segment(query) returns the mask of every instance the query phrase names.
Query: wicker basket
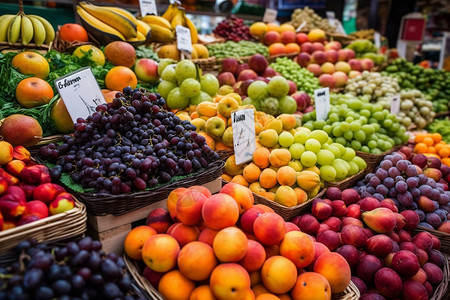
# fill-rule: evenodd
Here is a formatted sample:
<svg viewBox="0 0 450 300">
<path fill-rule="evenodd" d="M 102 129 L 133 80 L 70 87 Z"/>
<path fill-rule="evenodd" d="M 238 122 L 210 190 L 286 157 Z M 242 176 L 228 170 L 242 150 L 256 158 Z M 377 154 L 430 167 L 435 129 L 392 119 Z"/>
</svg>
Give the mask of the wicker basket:
<svg viewBox="0 0 450 300">
<path fill-rule="evenodd" d="M 440 231 L 421 226 L 417 226 L 415 230 L 416 232 L 420 232 L 425 231 L 435 236 L 439 239 L 441 243 L 441 247 L 440 251 L 449 255 L 450 255 L 450 234 Z"/>
<path fill-rule="evenodd" d="M 362 179 L 370 172 L 373 171 L 373 167 L 371 167 L 367 166 L 365 169 L 350 177 L 338 182 L 326 182 L 327 187 L 337 187 L 341 189 L 341 190 L 353 187 L 354 186 Z"/>
<path fill-rule="evenodd" d="M 270 63 L 275 62 L 277 58 L 279 58 L 286 57 L 290 59 L 293 59 L 300 53 L 298 52 L 294 53 L 284 54 L 275 55 L 272 55 L 268 57 L 269 64 Z"/>
<path fill-rule="evenodd" d="M 152 190 L 126 194 L 117 195 L 94 193 L 81 193 L 71 190 L 86 206 L 89 214 L 98 216 L 110 214 L 117 216 L 122 215 L 129 212 L 162 200 L 166 199 L 172 190 L 179 187 L 187 187 L 195 185 L 201 185 L 216 179 L 222 175 L 224 163 L 221 159 L 211 164 L 208 169 L 193 175 L 185 177 L 181 179 L 173 181 L 159 188 Z M 71 188 L 66 186 L 69 190 Z"/>
<path fill-rule="evenodd" d="M 449 288 L 448 290 L 449 285 L 450 275 L 450 270 L 449 261 L 450 257 L 447 255 L 445 255 L 445 259 L 446 258 L 443 270 L 443 278 L 442 282 L 438 285 L 433 294 L 430 298 L 430 300 L 434 300 L 449 299 L 448 296 L 450 292 Z"/>
<path fill-rule="evenodd" d="M 75 237 L 84 234 L 86 230 L 86 222 L 87 218 L 86 211 L 86 207 L 75 198 L 75 206 L 73 209 L 30 223 L 10 229 L 0 232 L 0 253 L 4 253 L 13 248 L 19 243 L 27 238 L 35 238 L 39 243 L 44 241 L 48 242 Z"/>
<path fill-rule="evenodd" d="M 333 294 L 333 299 L 340 300 L 357 300 L 360 298 L 360 294 L 359 290 L 355 284 L 351 281 L 350 282 L 350 283 L 344 291 L 338 294 Z"/>
<path fill-rule="evenodd" d="M 203 71 L 213 71 L 215 66 L 216 58 L 214 57 L 208 57 L 210 58 L 198 59 L 190 59 L 196 64 L 198 64 Z"/>
<path fill-rule="evenodd" d="M 55 38 L 51 47 L 61 53 L 72 52 L 77 48 L 80 46 L 87 45 L 92 45 L 96 43 L 90 42 L 82 42 L 78 41 L 70 42 L 65 41 L 60 38 L 60 30 L 61 26 L 58 26 L 58 29 L 55 35 Z"/>
<path fill-rule="evenodd" d="M 234 150 L 232 149 L 226 149 L 222 150 L 216 151 L 221 158 L 221 159 L 225 161 L 231 156 L 234 154 Z"/>
<path fill-rule="evenodd" d="M 376 154 L 368 153 L 360 151 L 356 151 L 356 155 L 360 157 L 366 162 L 367 166 L 372 167 L 376 167 L 382 160 L 385 156 L 395 151 L 399 150 L 402 146 L 403 145 L 397 145 L 399 146 L 395 146 L 391 149 L 385 152 L 380 154 Z"/>
<path fill-rule="evenodd" d="M 42 54 L 46 54 L 51 48 L 52 47 L 52 43 L 49 44 L 51 45 L 44 44 L 40 46 L 35 45 L 37 44 L 31 43 L 30 43 L 25 46 L 21 44 L 23 43 L 14 43 L 10 45 L 8 42 L 0 42 L 0 52 L 2 52 L 17 51 L 22 52 L 24 48 L 27 49 L 38 50 L 38 52 Z"/>
</svg>

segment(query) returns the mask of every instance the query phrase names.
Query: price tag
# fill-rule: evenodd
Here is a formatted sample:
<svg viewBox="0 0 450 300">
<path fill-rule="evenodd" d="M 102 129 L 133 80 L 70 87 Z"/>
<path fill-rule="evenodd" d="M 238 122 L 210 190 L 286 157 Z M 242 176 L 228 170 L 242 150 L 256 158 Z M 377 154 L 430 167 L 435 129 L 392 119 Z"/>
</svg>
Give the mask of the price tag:
<svg viewBox="0 0 450 300">
<path fill-rule="evenodd" d="M 303 21 L 301 25 L 296 29 L 296 32 L 300 32 L 305 25 L 307 24 L 306 21 Z"/>
<path fill-rule="evenodd" d="M 255 127 L 254 118 L 254 109 L 244 109 L 232 112 L 231 116 L 232 120 L 233 139 L 234 145 L 235 160 L 236 164 L 241 164 L 252 160 L 252 157 L 256 147 Z"/>
<path fill-rule="evenodd" d="M 328 114 L 330 110 L 330 100 L 329 89 L 327 86 L 326 88 L 316 89 L 314 92 L 314 97 L 316 112 L 316 120 L 326 120 L 328 116 Z"/>
<path fill-rule="evenodd" d="M 141 15 L 142 17 L 148 15 L 148 14 L 153 15 L 158 15 L 157 11 L 156 2 L 155 0 L 139 0 L 139 3 Z"/>
<path fill-rule="evenodd" d="M 380 49 L 381 45 L 381 38 L 380 33 L 376 32 L 374 34 L 374 43 L 377 48 Z"/>
<path fill-rule="evenodd" d="M 335 26 L 335 12 L 333 11 L 326 11 L 326 15 L 329 23 L 331 26 Z"/>
<path fill-rule="evenodd" d="M 54 81 L 54 84 L 58 92 L 65 104 L 72 120 L 75 124 L 78 117 L 85 118 L 94 113 L 98 105 L 105 103 L 103 95 L 90 67 L 85 67 L 73 72 L 59 78 Z"/>
<path fill-rule="evenodd" d="M 266 8 L 263 18 L 263 22 L 270 23 L 272 23 L 276 21 L 278 11 L 273 9 L 268 8 L 267 10 Z"/>
<path fill-rule="evenodd" d="M 190 53 L 192 53 L 192 46 L 190 30 L 184 26 L 178 25 L 176 27 L 177 44 L 177 48 L 181 51 L 186 51 Z"/>
<path fill-rule="evenodd" d="M 393 114 L 397 115 L 400 111 L 400 109 L 401 99 L 399 94 L 395 94 L 397 95 L 392 96 L 391 100 L 391 104 L 390 113 Z"/>
</svg>

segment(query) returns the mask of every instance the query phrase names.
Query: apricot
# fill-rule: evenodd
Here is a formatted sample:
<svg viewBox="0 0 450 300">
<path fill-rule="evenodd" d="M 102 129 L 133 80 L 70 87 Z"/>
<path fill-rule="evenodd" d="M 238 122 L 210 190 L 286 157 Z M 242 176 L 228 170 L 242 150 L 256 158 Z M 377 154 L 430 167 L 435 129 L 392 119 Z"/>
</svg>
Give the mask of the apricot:
<svg viewBox="0 0 450 300">
<path fill-rule="evenodd" d="M 196 287 L 192 292 L 189 298 L 189 300 L 215 300 L 215 298 L 209 285 L 203 285 Z"/>
<path fill-rule="evenodd" d="M 213 247 L 214 253 L 218 259 L 222 262 L 237 262 L 244 258 L 246 254 L 248 247 L 248 239 L 242 230 L 236 227 L 228 227 L 219 231 L 215 237 L 213 243 Z"/>
<path fill-rule="evenodd" d="M 248 240 L 248 244 L 247 251 L 245 255 L 239 262 L 248 272 L 251 272 L 259 270 L 262 266 L 265 261 L 266 257 L 266 253 L 264 248 L 259 242 L 252 240 Z"/>
<path fill-rule="evenodd" d="M 313 272 L 306 272 L 299 275 L 296 282 L 294 287 L 291 292 L 292 298 L 294 300 L 307 300 L 311 299 L 320 300 L 330 300 L 332 295 L 330 285 L 325 277 L 320 274 Z"/>
<path fill-rule="evenodd" d="M 340 254 L 333 252 L 324 253 L 318 257 L 314 265 L 314 272 L 318 273 L 322 275 L 326 278 L 329 283 L 331 287 L 332 293 L 339 293 L 345 290 L 349 284 L 351 279 L 351 270 L 349 265 L 347 261 Z"/>
<path fill-rule="evenodd" d="M 243 172 L 243 166 L 241 165 L 236 165 L 235 160 L 235 155 L 232 155 L 226 160 L 225 165 L 225 173 L 232 176 L 239 175 L 241 175 Z"/>
<path fill-rule="evenodd" d="M 213 271 L 210 278 L 210 287 L 215 297 L 220 300 L 235 300 L 244 299 L 250 288 L 250 279 L 247 271 L 243 267 L 238 264 L 234 263 L 225 263 L 217 266 Z"/>
<path fill-rule="evenodd" d="M 206 280 L 210 275 L 213 270 L 216 266 L 218 262 L 214 254 L 212 247 L 205 243 L 197 241 L 193 241 L 185 245 L 180 251 L 177 259 L 178 267 L 181 273 L 187 278 L 195 281 Z"/>
<path fill-rule="evenodd" d="M 195 288 L 195 283 L 181 274 L 180 270 L 173 270 L 163 275 L 159 283 L 158 288 L 159 291 L 164 298 L 168 300 L 189 300 L 189 296 Z"/>
<path fill-rule="evenodd" d="M 255 164 L 253 163 L 249 163 L 243 170 L 243 175 L 247 182 L 254 182 L 258 180 L 261 172 L 260 168 Z"/>
<path fill-rule="evenodd" d="M 260 175 L 259 181 L 262 187 L 266 189 L 269 189 L 273 187 L 277 184 L 277 172 L 269 168 L 267 168 L 263 170 Z"/>
<path fill-rule="evenodd" d="M 276 200 L 276 196 L 275 193 L 271 192 L 262 191 L 257 194 L 271 201 L 275 201 Z"/>
<path fill-rule="evenodd" d="M 310 237 L 305 233 L 298 231 L 292 231 L 285 234 L 280 246 L 280 254 L 285 257 L 289 259 L 299 268 L 303 268 L 309 265 L 314 259 L 314 255 L 315 253 L 314 248 L 314 244 Z"/>
<path fill-rule="evenodd" d="M 169 271 L 175 267 L 177 261 L 177 257 L 180 250 L 180 247 L 177 241 L 171 236 L 167 234 L 157 234 L 148 238 L 144 244 L 142 250 L 142 258 L 144 262 L 148 267 L 154 271 L 159 272 L 165 272 Z"/>
<path fill-rule="evenodd" d="M 267 191 L 263 188 L 262 188 L 260 183 L 258 182 L 254 182 L 250 184 L 248 188 L 250 189 L 250 191 L 256 194 L 259 194 L 261 192 L 265 192 Z"/>
<path fill-rule="evenodd" d="M 274 213 L 274 210 L 270 207 L 266 205 L 262 204 L 256 204 L 252 207 L 257 208 L 259 208 L 263 210 L 265 212 L 270 212 Z"/>
<path fill-rule="evenodd" d="M 268 258 L 262 267 L 261 272 L 261 277 L 265 287 L 270 291 L 279 294 L 286 293 L 293 288 L 296 282 L 297 278 L 297 269 L 293 262 L 287 258 L 278 255 Z"/>
<path fill-rule="evenodd" d="M 202 229 L 199 235 L 198 240 L 199 241 L 206 243 L 211 246 L 213 245 L 213 241 L 215 237 L 218 232 L 218 230 L 215 230 L 208 227 L 206 227 Z"/>
<path fill-rule="evenodd" d="M 256 299 L 254 294 L 252 290 L 250 289 L 249 289 L 246 294 L 243 300 L 254 300 Z"/>
<path fill-rule="evenodd" d="M 200 230 L 195 226 L 189 226 L 182 223 L 176 223 L 175 225 L 168 234 L 169 234 L 176 239 L 180 246 L 182 247 L 190 242 L 195 241 L 197 240 L 200 233 Z"/>
<path fill-rule="evenodd" d="M 270 163 L 269 160 L 270 152 L 267 148 L 263 147 L 256 149 L 252 156 L 254 164 L 259 167 L 259 168 L 264 169 L 268 167 Z"/>
<path fill-rule="evenodd" d="M 142 260 L 142 249 L 144 245 L 148 238 L 152 236 L 157 234 L 156 230 L 149 226 L 143 225 L 132 229 L 127 235 L 124 242 L 124 250 L 127 255 L 131 258 L 137 260 Z"/>
<path fill-rule="evenodd" d="M 278 188 L 275 194 L 275 201 L 280 204 L 285 206 L 290 207 L 297 205 L 297 196 L 294 190 L 289 186 L 287 186 L 283 185 Z"/>
<path fill-rule="evenodd" d="M 228 182 L 232 182 L 231 181 L 233 178 L 234 177 L 227 174 L 222 174 L 221 177 L 222 179 Z"/>
<path fill-rule="evenodd" d="M 176 206 L 179 199 L 182 198 L 183 195 L 188 192 L 188 189 L 183 187 L 181 187 L 173 190 L 168 196 L 166 205 L 172 219 L 175 220 L 176 220 Z"/>
<path fill-rule="evenodd" d="M 247 187 L 249 186 L 249 182 L 245 179 L 243 175 L 236 175 L 232 178 L 231 182 L 234 183 L 238 184 L 242 186 Z"/>
<path fill-rule="evenodd" d="M 254 204 L 254 200 L 253 195 L 249 189 L 240 185 L 233 183 L 229 183 L 225 185 L 224 185 L 220 191 L 220 193 L 226 194 L 230 196 L 235 200 L 238 205 L 239 209 L 239 214 L 242 215 L 246 210 L 251 208 Z"/>
<path fill-rule="evenodd" d="M 256 297 L 262 294 L 270 293 L 270 291 L 261 283 L 254 285 L 253 287 L 252 285 L 252 290 L 254 293 Z"/>
<path fill-rule="evenodd" d="M 261 283 L 261 275 L 259 269 L 256 271 L 250 272 L 249 274 L 250 278 L 251 286 L 252 287 L 260 283 Z"/>
<path fill-rule="evenodd" d="M 13 157 L 14 150 L 13 146 L 9 143 L 4 141 L 0 141 L 0 165 L 4 165 L 8 163 L 13 160 L 14 156 Z"/>
<path fill-rule="evenodd" d="M 183 224 L 191 226 L 200 223 L 202 219 L 202 207 L 204 203 L 208 197 L 199 190 L 192 189 L 188 189 L 178 200 L 176 206 L 176 213 L 177 219 L 179 219 Z"/>
<path fill-rule="evenodd" d="M 297 179 L 297 174 L 295 170 L 292 167 L 288 166 L 283 166 L 278 169 L 277 174 L 277 180 L 280 185 L 282 185 L 291 186 L 295 184 Z"/>
<path fill-rule="evenodd" d="M 308 199 L 308 194 L 302 189 L 298 187 L 295 187 L 294 190 L 295 194 L 296 192 L 297 201 L 297 205 L 301 204 L 307 201 Z"/>
<path fill-rule="evenodd" d="M 261 294 L 255 298 L 257 299 L 255 300 L 279 300 L 281 299 L 273 294 L 269 293 L 263 293 L 265 294 Z"/>
<path fill-rule="evenodd" d="M 202 210 L 202 216 L 205 224 L 213 229 L 218 230 L 234 225 L 238 221 L 239 215 L 239 207 L 237 203 L 233 197 L 223 193 L 218 193 L 208 198 L 203 205 Z"/>
<path fill-rule="evenodd" d="M 258 241 L 265 245 L 272 245 L 279 244 L 282 240 L 285 234 L 285 222 L 282 217 L 275 213 L 264 213 L 259 216 L 254 222 L 253 227 L 254 233 Z"/>
<path fill-rule="evenodd" d="M 274 149 L 270 154 L 269 159 L 270 163 L 272 166 L 280 168 L 280 167 L 288 165 L 291 159 L 291 153 L 286 149 Z"/>
</svg>

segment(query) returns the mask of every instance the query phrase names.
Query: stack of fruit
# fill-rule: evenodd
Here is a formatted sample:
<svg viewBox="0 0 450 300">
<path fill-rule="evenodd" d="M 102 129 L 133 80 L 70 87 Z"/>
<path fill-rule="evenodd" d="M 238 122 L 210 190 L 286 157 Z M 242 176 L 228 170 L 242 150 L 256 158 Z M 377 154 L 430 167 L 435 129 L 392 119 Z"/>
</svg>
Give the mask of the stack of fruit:
<svg viewBox="0 0 450 300">
<path fill-rule="evenodd" d="M 248 26 L 244 24 L 244 20 L 231 15 L 219 23 L 213 31 L 214 34 L 221 37 L 231 41 L 238 42 L 242 40 L 250 41 L 254 40 L 251 34 Z"/>
<path fill-rule="evenodd" d="M 291 23 L 296 29 L 304 23 L 303 30 L 305 31 L 309 31 L 316 28 L 319 28 L 329 33 L 334 33 L 336 30 L 334 26 L 330 25 L 328 19 L 323 18 L 314 12 L 315 11 L 307 6 L 303 8 L 299 8 L 295 9 L 291 16 Z"/>
<path fill-rule="evenodd" d="M 450 121 L 447 117 L 446 119 L 435 119 L 432 123 L 427 126 L 426 130 L 431 133 L 438 133 L 442 136 L 442 140 L 446 142 L 446 143 L 450 143 Z M 443 158 L 448 157 L 440 154 L 440 155 Z"/>
<path fill-rule="evenodd" d="M 240 40 L 242 41 L 236 42 L 232 41 L 228 41 L 224 43 L 219 43 L 207 44 L 207 48 L 209 52 L 210 56 L 213 56 L 219 59 L 222 58 L 233 57 L 237 58 L 250 56 L 257 53 L 261 54 L 267 57 L 268 55 L 268 50 L 267 46 L 259 43 L 248 41 Z"/>
<path fill-rule="evenodd" d="M 378 54 L 378 50 L 376 46 L 370 41 L 367 39 L 359 39 L 355 41 L 354 41 L 349 45 L 345 48 L 353 50 L 358 58 L 366 58 L 372 60 L 375 65 L 379 65 L 385 61 L 385 56 L 382 54 Z"/>
<path fill-rule="evenodd" d="M 300 48 L 296 41 L 296 36 L 295 29 L 292 25 L 288 24 L 284 24 L 280 26 L 273 24 L 266 24 L 262 22 L 255 22 L 250 27 L 250 32 L 254 37 L 259 39 L 264 45 L 268 46 L 269 53 L 272 57 L 272 55 L 281 55 L 292 54 L 300 52 Z"/>
<path fill-rule="evenodd" d="M 142 89 L 133 89 L 129 87 L 124 89 L 122 93 L 117 93 L 115 99 L 106 105 L 99 105 L 94 113 L 85 119 L 79 118 L 74 126 L 75 134 L 63 136 L 63 143 L 58 146 L 51 144 L 40 148 L 40 156 L 58 165 L 53 169 L 55 173 L 68 173 L 74 184 L 80 184 L 85 189 L 93 189 L 100 192 L 115 194 L 128 193 L 135 190 L 145 190 L 156 186 L 161 183 L 166 183 L 171 181 L 173 177 L 194 173 L 203 168 L 207 168 L 211 162 L 217 159 L 218 155 L 208 147 L 203 136 L 198 135 L 195 131 L 195 127 L 187 121 L 182 121 L 172 113 L 164 109 L 166 102 L 159 94 L 150 93 Z"/>
<path fill-rule="evenodd" d="M 273 299 L 289 297 L 300 299 L 305 295 L 310 295 L 315 299 L 331 299 L 331 293 L 339 293 L 344 291 L 350 283 L 351 272 L 348 264 L 342 256 L 336 253 L 319 253 L 311 236 L 299 230 L 295 224 L 285 221 L 268 207 L 263 205 L 253 205 L 253 196 L 247 188 L 231 183 L 224 186 L 218 194 L 212 195 L 206 188 L 195 186 L 188 189 L 180 188 L 173 191 L 169 196 L 167 203 L 168 212 L 149 215 L 148 225 L 134 228 L 126 237 L 124 247 L 126 254 L 137 260 L 142 260 L 146 265 L 143 274 L 165 299 L 255 299 Z M 170 226 L 172 220 L 177 222 Z M 155 222 L 158 215 L 160 221 Z"/>
<path fill-rule="evenodd" d="M 395 115 L 391 114 L 379 104 L 369 103 L 367 99 L 354 98 L 353 96 L 336 94 L 331 96 L 331 108 L 326 120 L 316 120 L 316 111 L 302 115 L 303 126 L 312 130 L 317 129 L 322 129 L 336 142 L 342 145 L 353 148 L 355 150 L 375 154 L 380 154 L 391 149 L 394 145 L 399 145 L 408 141 L 409 137 L 404 126 L 399 123 Z"/>
<path fill-rule="evenodd" d="M 447 258 L 439 251 L 441 244 L 438 238 L 426 232 L 422 232 L 414 235 L 410 232 L 415 229 L 419 223 L 419 219 L 413 210 L 405 210 L 400 213 L 391 199 L 384 199 L 380 201 L 372 197 L 361 197 L 356 190 L 352 189 L 341 190 L 336 187 L 330 187 L 326 193 L 326 199 L 314 199 L 312 203 L 312 213 L 296 217 L 292 222 L 298 225 L 301 231 L 314 236 L 316 240 L 316 247 L 320 245 L 318 252 L 325 253 L 335 251 L 345 258 L 352 270 L 352 282 L 358 287 L 363 299 L 388 299 L 401 297 L 403 299 L 429 299 L 442 281 L 444 277 L 443 271 Z"/>
<path fill-rule="evenodd" d="M 46 166 L 36 164 L 31 161 L 30 154 L 24 147 L 20 146 L 13 147 L 12 145 L 4 141 L 0 141 L 0 231 L 9 229 L 43 219 L 51 215 L 55 215 L 69 210 L 75 207 L 75 201 L 71 194 L 67 193 L 64 188 L 51 182 L 51 174 Z"/>
</svg>

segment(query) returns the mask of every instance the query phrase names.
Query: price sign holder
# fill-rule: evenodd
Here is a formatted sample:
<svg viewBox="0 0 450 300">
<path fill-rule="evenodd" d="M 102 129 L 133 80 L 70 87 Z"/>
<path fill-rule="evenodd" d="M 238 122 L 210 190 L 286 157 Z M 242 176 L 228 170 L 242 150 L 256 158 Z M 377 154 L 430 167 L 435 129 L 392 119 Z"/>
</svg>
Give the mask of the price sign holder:
<svg viewBox="0 0 450 300">
<path fill-rule="evenodd" d="M 255 132 L 254 113 L 254 109 L 244 109 L 240 110 L 233 111 L 231 115 L 232 121 L 233 139 L 234 145 L 235 161 L 237 165 L 253 160 L 252 159 L 253 154 L 256 148 L 256 137 Z"/>
<path fill-rule="evenodd" d="M 98 84 L 94 76 L 90 67 L 85 67 L 54 80 L 54 84 L 58 92 L 67 108 L 68 111 L 73 122 L 76 123 L 77 118 L 81 117 L 85 118 L 94 113 L 98 105 L 105 103 L 105 100 Z"/>
<path fill-rule="evenodd" d="M 298 27 L 296 30 L 296 32 L 300 32 L 307 23 L 305 22 L 307 21 L 303 21 Z"/>
<path fill-rule="evenodd" d="M 330 110 L 330 100 L 329 89 L 327 86 L 326 88 L 316 89 L 314 92 L 314 98 L 316 110 L 316 120 L 326 120 L 328 116 L 328 114 Z"/>
<path fill-rule="evenodd" d="M 375 32 L 374 35 L 374 43 L 377 48 L 380 49 L 381 45 L 381 37 L 379 32 Z"/>
<path fill-rule="evenodd" d="M 190 30 L 186 27 L 177 24 L 176 28 L 177 44 L 177 48 L 181 51 L 186 51 L 184 52 L 192 53 L 192 46 Z"/>
<path fill-rule="evenodd" d="M 272 23 L 276 21 L 278 11 L 274 9 L 267 8 L 265 11 L 262 21 L 266 23 Z"/>
<path fill-rule="evenodd" d="M 141 15 L 142 17 L 148 15 L 148 14 L 153 15 L 158 15 L 156 4 L 156 0 L 139 0 L 139 4 Z"/>
<path fill-rule="evenodd" d="M 399 94 L 395 94 L 397 95 L 392 96 L 391 101 L 390 113 L 393 114 L 397 115 L 400 111 L 401 98 Z"/>
</svg>

